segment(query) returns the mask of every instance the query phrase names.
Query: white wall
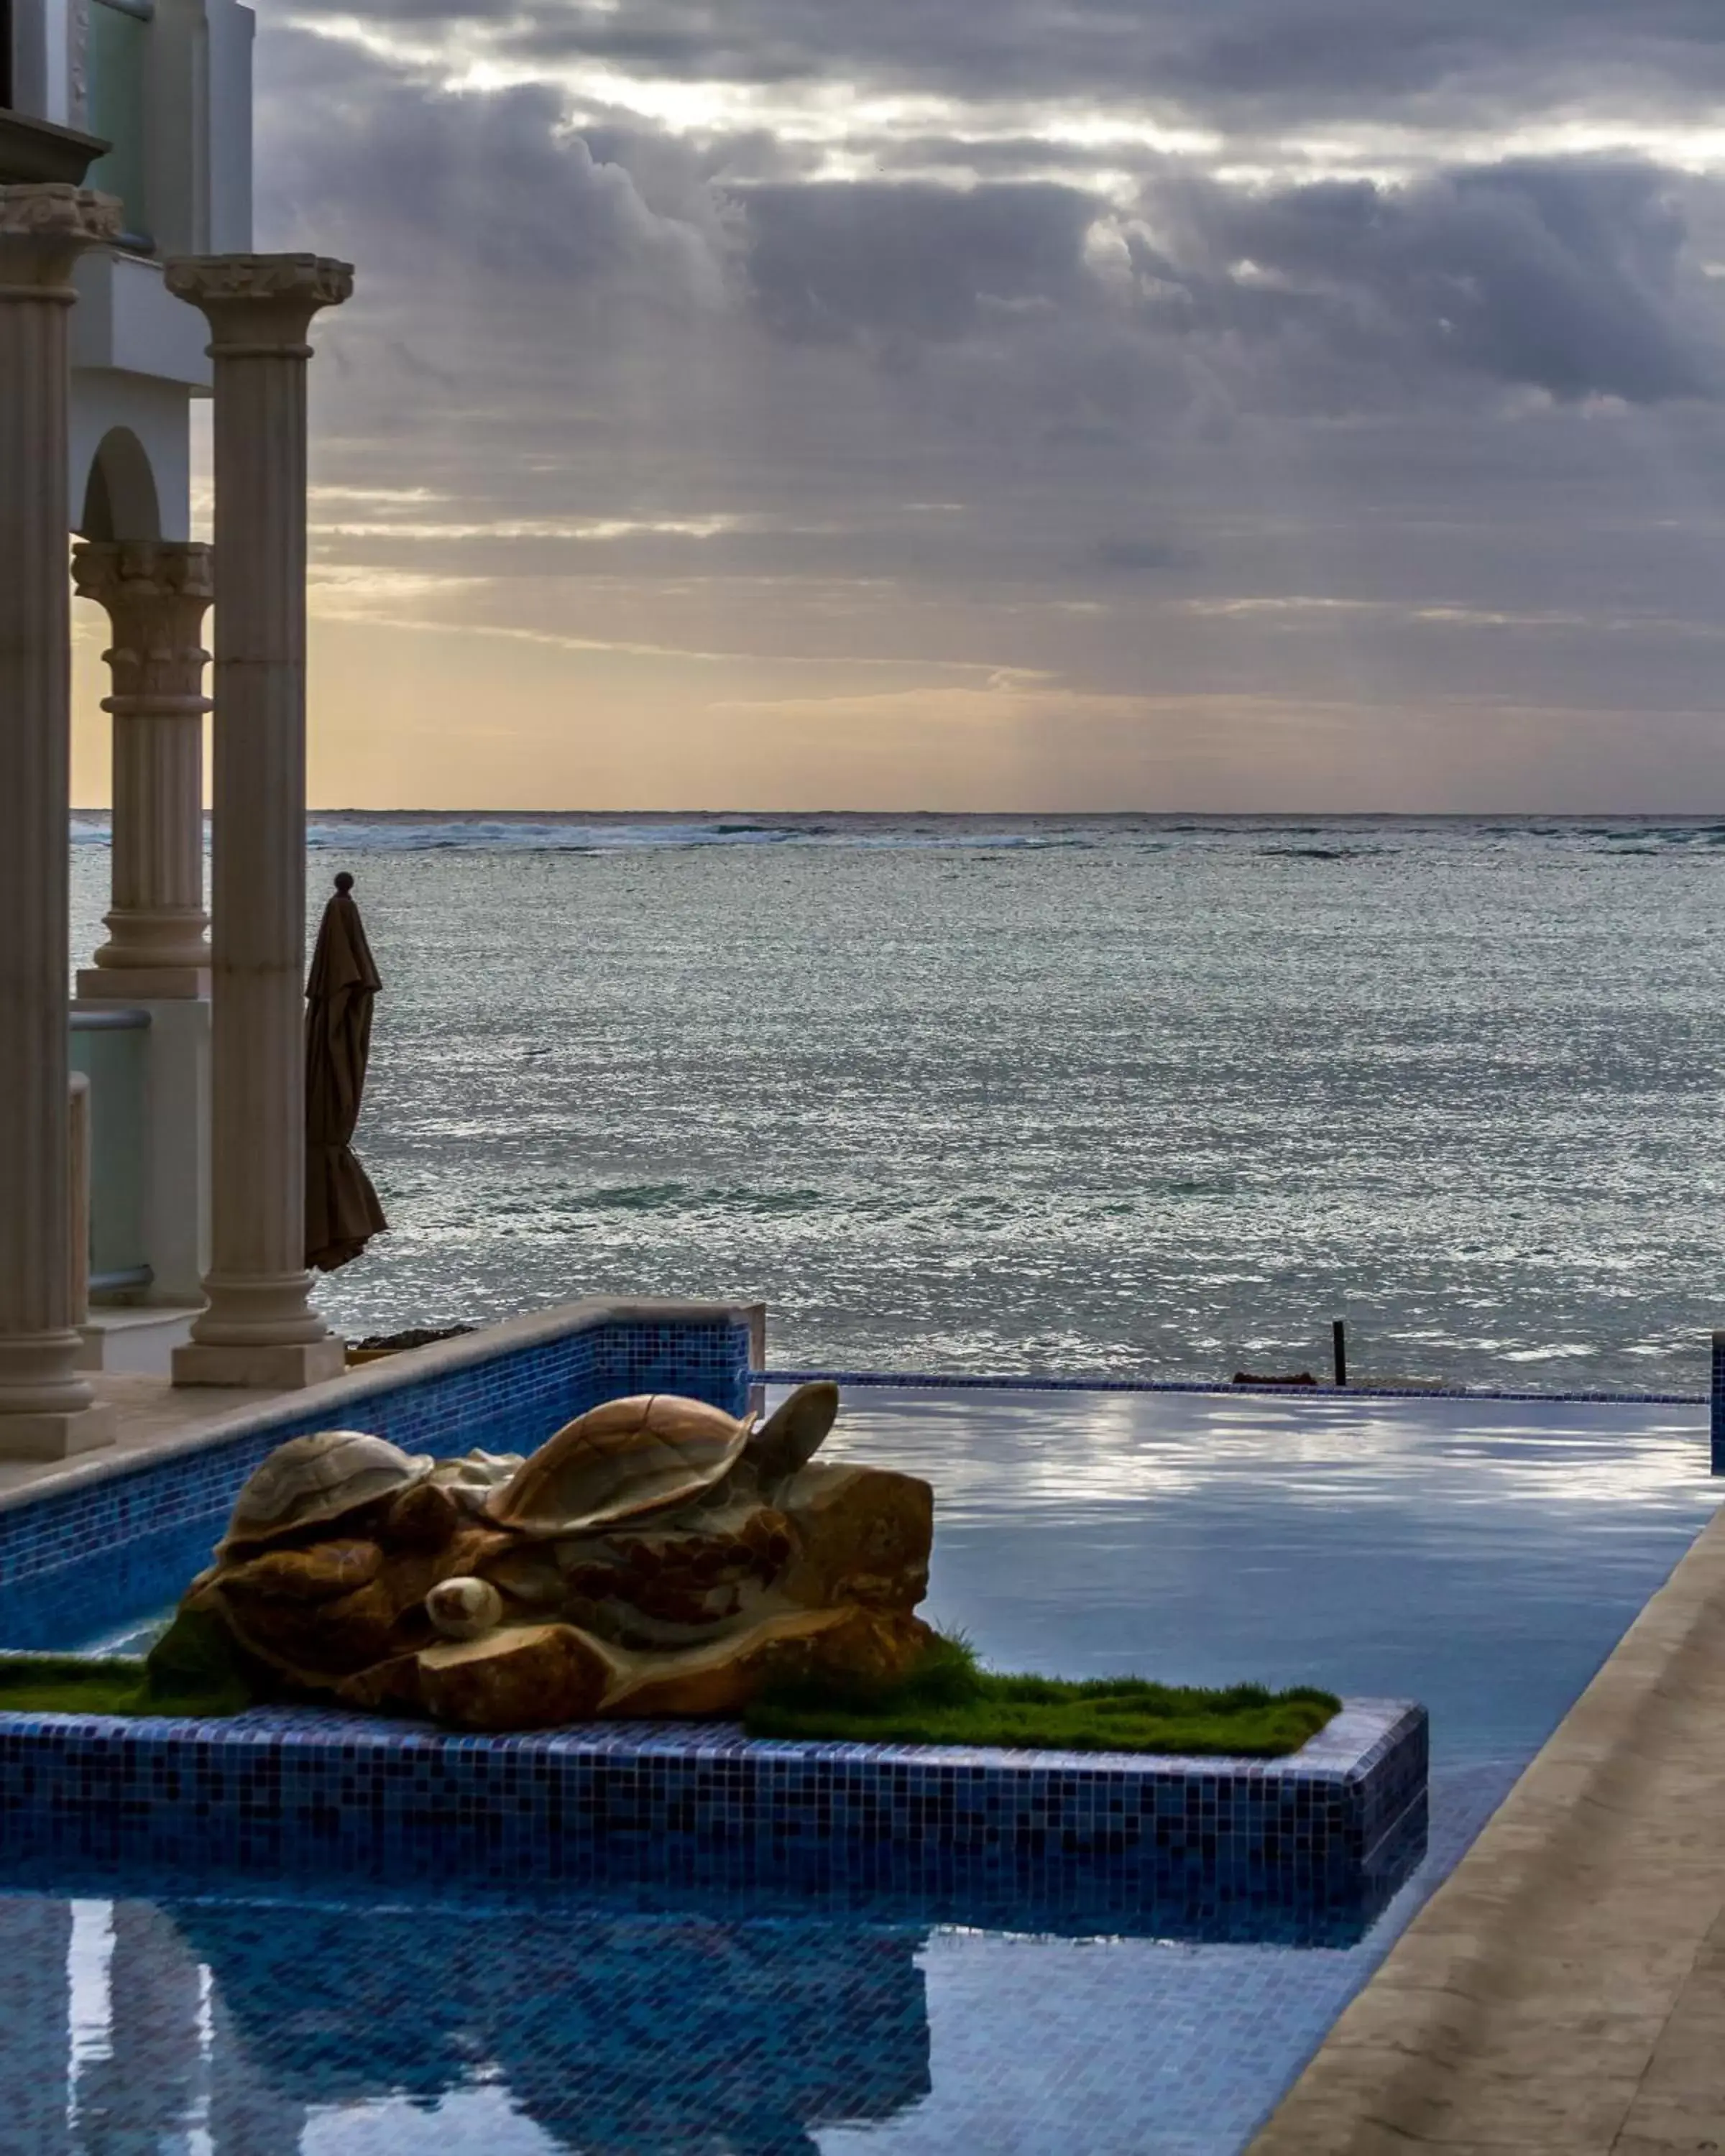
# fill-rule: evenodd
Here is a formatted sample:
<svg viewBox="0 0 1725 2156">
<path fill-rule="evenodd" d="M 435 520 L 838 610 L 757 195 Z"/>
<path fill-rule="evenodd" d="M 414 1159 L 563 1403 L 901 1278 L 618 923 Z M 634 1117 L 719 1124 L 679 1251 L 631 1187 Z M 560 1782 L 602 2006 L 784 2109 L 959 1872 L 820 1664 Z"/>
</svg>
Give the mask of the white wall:
<svg viewBox="0 0 1725 2156">
<path fill-rule="evenodd" d="M 213 253 L 248 252 L 253 249 L 253 116 L 252 55 L 255 20 L 253 11 L 230 0 L 207 0 L 209 61 L 209 248 Z"/>
<path fill-rule="evenodd" d="M 47 119 L 55 117 L 49 110 L 49 31 L 47 0 L 13 0 L 13 63 L 14 109 L 34 117 Z"/>
<path fill-rule="evenodd" d="M 252 244 L 252 49 L 255 18 L 235 0 L 157 0 L 151 28 L 148 187 L 153 232 L 162 254 L 249 251 Z"/>
<path fill-rule="evenodd" d="M 143 446 L 155 473 L 163 537 L 189 536 L 188 398 L 208 391 L 208 330 L 199 312 L 166 294 L 160 260 L 177 254 L 249 251 L 252 244 L 252 54 L 255 17 L 236 0 L 156 0 L 148 48 L 146 193 L 157 260 L 104 254 L 86 256 L 76 272 L 80 300 L 71 320 L 72 422 L 69 480 L 74 519 L 80 515 L 95 449 L 110 426 L 128 426 Z M 74 18 L 99 0 L 13 0 L 21 23 L 49 54 L 59 54 L 61 110 L 43 116 L 64 118 Z"/>
</svg>

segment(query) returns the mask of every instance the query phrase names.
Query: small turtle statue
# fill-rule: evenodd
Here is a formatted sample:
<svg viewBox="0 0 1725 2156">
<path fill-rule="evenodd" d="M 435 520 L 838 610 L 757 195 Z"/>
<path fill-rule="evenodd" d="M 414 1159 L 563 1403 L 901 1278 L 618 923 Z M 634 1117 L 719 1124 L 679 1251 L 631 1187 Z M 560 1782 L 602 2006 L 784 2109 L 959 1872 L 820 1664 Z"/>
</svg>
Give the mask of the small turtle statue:
<svg viewBox="0 0 1725 2156">
<path fill-rule="evenodd" d="M 240 1489 L 218 1558 L 260 1548 L 328 1523 L 413 1486 L 433 1471 L 434 1460 L 408 1454 L 384 1439 L 362 1432 L 331 1429 L 290 1440 L 270 1453 Z"/>
<path fill-rule="evenodd" d="M 734 1499 L 769 1501 L 812 1457 L 831 1430 L 839 1409 L 839 1389 L 831 1382 L 816 1381 L 798 1387 L 761 1428 L 696 1400 L 666 1394 L 633 1395 L 598 1406 L 558 1430 L 485 1501 L 485 1512 L 492 1522 L 525 1537 L 562 1540 L 609 1531 L 696 1504 L 712 1510 Z"/>
</svg>

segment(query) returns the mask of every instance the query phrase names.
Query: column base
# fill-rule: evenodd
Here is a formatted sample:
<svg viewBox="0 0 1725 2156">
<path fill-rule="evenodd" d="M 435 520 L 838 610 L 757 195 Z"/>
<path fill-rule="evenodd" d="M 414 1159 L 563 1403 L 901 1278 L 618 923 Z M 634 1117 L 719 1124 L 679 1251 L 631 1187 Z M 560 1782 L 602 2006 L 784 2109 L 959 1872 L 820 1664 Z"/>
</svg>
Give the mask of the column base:
<svg viewBox="0 0 1725 2156">
<path fill-rule="evenodd" d="M 210 968 L 187 967 L 82 968 L 76 974 L 76 997 L 81 1001 L 135 1002 L 208 998 L 210 993 Z"/>
<path fill-rule="evenodd" d="M 106 1446 L 114 1443 L 117 1429 L 116 1413 L 110 1404 L 95 1404 L 81 1410 L 0 1414 L 0 1460 L 56 1460 Z"/>
<path fill-rule="evenodd" d="M 287 1390 L 304 1389 L 342 1374 L 346 1368 L 346 1344 L 336 1337 L 311 1342 L 288 1344 L 206 1344 L 194 1341 L 174 1349 L 171 1367 L 174 1386 L 241 1387 L 258 1389 Z"/>
</svg>

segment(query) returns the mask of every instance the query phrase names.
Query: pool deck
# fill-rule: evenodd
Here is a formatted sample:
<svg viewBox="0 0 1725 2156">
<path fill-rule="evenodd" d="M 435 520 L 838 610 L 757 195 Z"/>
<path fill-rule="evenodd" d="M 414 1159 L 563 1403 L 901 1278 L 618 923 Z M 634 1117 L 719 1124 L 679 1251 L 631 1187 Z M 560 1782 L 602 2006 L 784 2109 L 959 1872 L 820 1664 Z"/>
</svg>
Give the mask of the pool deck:
<svg viewBox="0 0 1725 2156">
<path fill-rule="evenodd" d="M 167 1377 L 129 1373 L 88 1373 L 97 1400 L 115 1409 L 116 1434 L 113 1444 L 61 1459 L 37 1461 L 0 1457 L 0 1499 L 46 1495 L 57 1485 L 87 1480 L 92 1472 L 131 1464 L 246 1412 L 294 1399 L 296 1395 L 275 1391 L 234 1388 L 174 1388 Z"/>
<path fill-rule="evenodd" d="M 1472 1849 L 1394 1947 L 1378 1974 L 1354 2000 L 1251 2148 L 1251 2156 L 1381 2156 L 1426 2148 L 1452 2156 L 1676 2156 L 1725 2148 L 1725 1513 L 1711 1522 L 1526 1773 Z"/>
<path fill-rule="evenodd" d="M 764 1343 L 765 1309 L 760 1305 L 728 1305 L 665 1298 L 584 1296 L 569 1303 L 528 1312 L 367 1362 L 305 1389 L 282 1391 L 227 1387 L 175 1387 L 166 1375 L 87 1373 L 97 1401 L 113 1406 L 116 1427 L 113 1443 L 62 1459 L 35 1460 L 0 1457 L 0 1511 L 126 1473 L 146 1460 L 192 1451 L 244 1431 L 263 1417 L 304 1410 L 335 1426 L 361 1421 L 367 1399 L 584 1332 L 618 1327 L 701 1326 L 730 1322 L 748 1327 L 752 1361 L 759 1363 Z"/>
</svg>

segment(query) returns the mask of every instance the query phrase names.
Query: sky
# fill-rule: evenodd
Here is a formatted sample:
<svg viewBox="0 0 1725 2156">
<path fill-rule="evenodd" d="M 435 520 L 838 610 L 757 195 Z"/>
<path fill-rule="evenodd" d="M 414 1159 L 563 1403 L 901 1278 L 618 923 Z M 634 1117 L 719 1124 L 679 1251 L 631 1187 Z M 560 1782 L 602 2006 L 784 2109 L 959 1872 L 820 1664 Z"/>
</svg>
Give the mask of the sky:
<svg viewBox="0 0 1725 2156">
<path fill-rule="evenodd" d="M 313 330 L 311 795 L 326 807 L 1725 811 L 1725 17 L 1717 0 L 261 0 L 256 51 L 259 245 L 332 253 L 357 264 L 355 297 Z"/>
</svg>

